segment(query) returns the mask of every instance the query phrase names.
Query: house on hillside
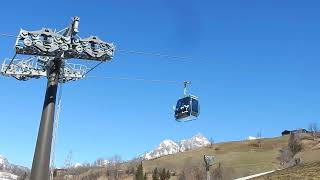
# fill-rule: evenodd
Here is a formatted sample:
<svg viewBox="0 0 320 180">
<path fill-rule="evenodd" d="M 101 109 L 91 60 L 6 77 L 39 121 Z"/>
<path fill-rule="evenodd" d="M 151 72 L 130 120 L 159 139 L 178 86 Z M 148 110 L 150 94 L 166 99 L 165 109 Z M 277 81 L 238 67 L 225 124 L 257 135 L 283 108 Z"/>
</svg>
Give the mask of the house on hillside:
<svg viewBox="0 0 320 180">
<path fill-rule="evenodd" d="M 67 169 L 59 168 L 58 169 L 54 169 L 53 177 L 54 175 L 54 177 L 61 176 L 65 175 L 67 173 Z"/>
<path fill-rule="evenodd" d="M 293 134 L 300 133 L 308 133 L 310 132 L 305 129 L 298 129 L 296 130 L 291 130 L 293 131 L 288 130 L 284 130 L 281 134 L 282 134 L 282 136 Z"/>
</svg>

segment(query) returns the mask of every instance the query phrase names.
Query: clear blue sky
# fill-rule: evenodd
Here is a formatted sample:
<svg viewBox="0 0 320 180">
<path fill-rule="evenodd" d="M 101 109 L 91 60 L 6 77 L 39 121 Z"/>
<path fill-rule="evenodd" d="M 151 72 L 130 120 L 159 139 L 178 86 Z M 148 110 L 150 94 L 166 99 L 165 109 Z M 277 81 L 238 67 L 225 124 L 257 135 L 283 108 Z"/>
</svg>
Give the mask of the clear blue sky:
<svg viewBox="0 0 320 180">
<path fill-rule="evenodd" d="M 240 0 L 236 1 L 172 1 L 168 0 L 150 1 L 97 1 L 58 1 L 47 3 L 31 0 L 20 5 L 17 1 L 3 1 L 0 10 L 1 25 L 0 33 L 18 34 L 20 28 L 35 30 L 45 27 L 61 29 L 68 25 L 72 16 L 80 16 L 80 35 L 84 37 L 94 34 L 107 41 L 112 41 L 120 48 L 124 49 L 150 51 L 192 57 L 192 63 L 173 60 L 150 56 L 142 56 L 117 53 L 112 61 L 104 64 L 90 74 L 100 76 L 133 77 L 180 81 L 189 80 L 193 83 L 190 91 L 201 98 L 201 115 L 197 121 L 186 123 L 175 122 L 173 118 L 172 106 L 182 94 L 182 86 L 163 83 L 154 83 L 131 81 L 88 79 L 65 84 L 63 88 L 63 105 L 56 149 L 56 163 L 62 166 L 68 152 L 72 149 L 75 162 L 91 162 L 100 157 L 109 157 L 117 153 L 125 159 L 129 159 L 155 147 L 161 140 L 169 138 L 175 140 L 189 138 L 199 132 L 218 141 L 241 140 L 260 131 L 264 137 L 279 136 L 283 129 L 306 128 L 310 122 L 319 122 L 320 112 L 320 1 L 273 0 L 265 1 Z M 46 78 L 22 82 L 1 76 L 0 131 L 0 154 L 4 154 L 12 162 L 31 167 L 35 143 L 43 102 Z M 14 39 L 0 37 L 0 60 L 13 55 Z M 207 63 L 200 63 L 198 59 L 206 59 Z"/>
</svg>

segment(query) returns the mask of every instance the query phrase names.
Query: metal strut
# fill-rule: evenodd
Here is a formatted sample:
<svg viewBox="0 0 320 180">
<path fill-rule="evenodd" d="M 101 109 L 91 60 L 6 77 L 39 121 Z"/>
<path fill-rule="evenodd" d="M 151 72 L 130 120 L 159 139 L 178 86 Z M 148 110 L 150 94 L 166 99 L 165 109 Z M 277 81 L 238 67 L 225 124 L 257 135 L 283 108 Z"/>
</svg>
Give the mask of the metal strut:
<svg viewBox="0 0 320 180">
<path fill-rule="evenodd" d="M 9 69 L 15 58 L 17 54 L 18 53 L 15 53 L 8 65 L 4 71 L 4 73 L 6 73 L 8 69 Z"/>
<path fill-rule="evenodd" d="M 191 82 L 189 81 L 184 81 L 184 96 L 185 96 L 189 95 L 187 93 L 187 85 L 191 84 Z"/>
</svg>

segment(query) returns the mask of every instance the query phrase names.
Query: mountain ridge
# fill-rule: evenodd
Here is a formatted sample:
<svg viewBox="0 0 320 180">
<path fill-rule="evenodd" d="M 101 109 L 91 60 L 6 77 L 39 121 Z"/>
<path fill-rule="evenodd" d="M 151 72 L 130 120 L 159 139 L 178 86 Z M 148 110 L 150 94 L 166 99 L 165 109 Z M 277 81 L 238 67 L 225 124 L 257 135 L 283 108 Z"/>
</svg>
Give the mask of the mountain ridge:
<svg viewBox="0 0 320 180">
<path fill-rule="evenodd" d="M 0 173 L 0 178 L 4 179 L 10 174 L 12 174 L 12 177 L 16 175 L 18 175 L 20 176 L 25 174 L 26 173 L 30 172 L 30 169 L 26 167 L 10 163 L 8 159 L 3 155 L 0 155 L 0 169 L 1 175 Z"/>
<path fill-rule="evenodd" d="M 161 141 L 159 145 L 154 149 L 140 156 L 140 158 L 147 160 L 149 160 L 161 157 L 166 155 L 175 154 L 180 152 L 184 152 L 190 150 L 196 149 L 202 147 L 207 146 L 211 143 L 210 142 L 207 138 L 200 133 L 198 133 L 189 139 L 183 140 L 176 142 L 172 140 L 168 139 Z"/>
</svg>

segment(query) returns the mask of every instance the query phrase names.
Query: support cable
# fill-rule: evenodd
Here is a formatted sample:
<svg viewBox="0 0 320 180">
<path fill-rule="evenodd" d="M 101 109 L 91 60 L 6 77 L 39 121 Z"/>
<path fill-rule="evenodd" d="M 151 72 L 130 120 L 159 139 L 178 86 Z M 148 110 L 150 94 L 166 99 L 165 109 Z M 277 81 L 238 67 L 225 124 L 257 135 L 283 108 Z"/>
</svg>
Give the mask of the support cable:
<svg viewBox="0 0 320 180">
<path fill-rule="evenodd" d="M 85 73 L 81 76 L 84 77 L 86 76 L 84 75 L 86 75 L 97 67 L 103 63 L 103 61 L 100 62 L 96 65 L 90 69 Z"/>
<path fill-rule="evenodd" d="M 17 54 L 18 53 L 15 53 L 11 60 L 9 64 L 4 72 L 5 73 L 6 73 L 8 69 L 9 69 L 15 58 Z"/>
<path fill-rule="evenodd" d="M 54 171 L 55 167 L 55 155 L 57 135 L 58 130 L 59 126 L 60 118 L 61 107 L 62 97 L 62 92 L 63 86 L 62 88 L 63 83 L 59 83 L 58 95 L 58 99 L 57 103 L 55 116 L 54 121 L 54 129 L 52 137 L 52 142 L 50 164 L 50 180 L 53 180 Z"/>
</svg>

